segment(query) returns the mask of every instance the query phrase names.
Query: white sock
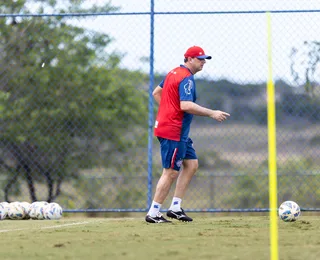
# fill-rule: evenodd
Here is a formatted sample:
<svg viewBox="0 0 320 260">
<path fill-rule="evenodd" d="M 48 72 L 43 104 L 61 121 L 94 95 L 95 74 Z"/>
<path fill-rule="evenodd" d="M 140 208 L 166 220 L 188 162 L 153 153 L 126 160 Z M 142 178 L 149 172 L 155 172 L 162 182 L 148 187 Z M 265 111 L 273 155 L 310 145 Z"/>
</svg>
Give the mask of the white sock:
<svg viewBox="0 0 320 260">
<path fill-rule="evenodd" d="M 147 215 L 151 216 L 152 217 L 156 217 L 159 212 L 160 212 L 160 207 L 161 209 L 162 204 L 156 203 L 158 202 L 153 201 L 151 206 L 149 210 Z"/>
<path fill-rule="evenodd" d="M 181 205 L 182 199 L 177 197 L 173 197 L 172 203 L 169 209 L 176 212 L 179 211 L 181 211 Z"/>
</svg>

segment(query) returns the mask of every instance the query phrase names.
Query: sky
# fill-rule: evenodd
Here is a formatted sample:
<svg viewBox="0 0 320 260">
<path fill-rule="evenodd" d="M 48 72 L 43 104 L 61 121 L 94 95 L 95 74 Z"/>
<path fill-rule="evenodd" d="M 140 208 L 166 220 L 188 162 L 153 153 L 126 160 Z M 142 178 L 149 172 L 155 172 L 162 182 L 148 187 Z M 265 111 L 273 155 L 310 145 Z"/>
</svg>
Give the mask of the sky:
<svg viewBox="0 0 320 260">
<path fill-rule="evenodd" d="M 155 15 L 154 30 L 154 72 L 163 74 L 183 63 L 183 55 L 190 46 L 197 45 L 202 47 L 213 59 L 207 62 L 202 72 L 198 73 L 200 77 L 205 77 L 212 80 L 227 79 L 240 83 L 253 82 L 266 82 L 268 73 L 267 32 L 267 22 L 266 14 L 217 14 L 179 15 Z M 290 57 L 293 48 L 298 49 L 295 68 L 302 74 L 305 65 L 301 61 L 307 62 L 304 41 L 320 41 L 320 12 L 307 12 L 305 13 L 276 13 L 271 15 L 272 27 L 272 38 L 273 76 L 274 80 L 281 79 L 291 84 L 295 84 L 290 68 L 292 61 Z M 150 15 L 145 15 L 107 16 L 89 17 L 82 19 L 73 19 L 76 24 L 90 29 L 109 34 L 114 40 L 105 50 L 109 53 L 115 51 L 123 54 L 122 67 L 149 72 L 149 63 L 141 61 L 141 57 L 149 57 L 150 51 Z M 268 11 L 279 10 L 320 10 L 320 0 L 314 0 L 163 0 L 154 0 L 156 12 L 207 11 Z M 150 0 L 111 0 L 111 5 L 122 7 L 120 12 L 150 12 Z M 90 3 L 102 4 L 110 0 L 89 0 Z M 320 77 L 315 79 L 320 81 Z"/>
</svg>

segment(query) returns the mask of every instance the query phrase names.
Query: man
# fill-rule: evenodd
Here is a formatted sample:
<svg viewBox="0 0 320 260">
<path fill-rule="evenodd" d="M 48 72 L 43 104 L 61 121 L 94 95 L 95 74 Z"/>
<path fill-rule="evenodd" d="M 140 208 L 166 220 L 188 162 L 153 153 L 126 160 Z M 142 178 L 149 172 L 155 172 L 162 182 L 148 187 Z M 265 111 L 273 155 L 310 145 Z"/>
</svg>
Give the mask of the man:
<svg viewBox="0 0 320 260">
<path fill-rule="evenodd" d="M 207 58 L 211 60 L 211 56 L 206 55 L 203 49 L 197 46 L 193 46 L 188 49 L 184 55 L 184 64 L 170 71 L 162 82 L 153 90 L 153 95 L 159 106 L 154 132 L 160 142 L 163 171 L 156 188 L 154 199 L 145 219 L 148 223 L 171 223 L 160 212 L 161 207 L 169 192 L 173 182 L 177 179 L 176 186 L 172 203 L 167 213 L 168 217 L 182 221 L 189 222 L 193 219 L 188 217 L 180 206 L 188 186 L 198 167 L 198 161 L 196 153 L 193 147 L 193 142 L 189 137 L 190 125 L 194 115 L 209 117 L 221 122 L 227 119 L 230 115 L 222 111 L 209 109 L 196 104 L 196 87 L 193 75 L 202 70 Z"/>
</svg>

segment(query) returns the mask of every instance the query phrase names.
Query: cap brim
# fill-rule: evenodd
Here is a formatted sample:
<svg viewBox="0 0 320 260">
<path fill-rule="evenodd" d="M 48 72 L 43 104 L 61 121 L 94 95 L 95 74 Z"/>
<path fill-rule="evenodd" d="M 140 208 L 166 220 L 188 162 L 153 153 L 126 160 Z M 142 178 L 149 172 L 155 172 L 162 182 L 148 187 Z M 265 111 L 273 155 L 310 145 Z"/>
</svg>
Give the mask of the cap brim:
<svg viewBox="0 0 320 260">
<path fill-rule="evenodd" d="M 207 55 L 203 55 L 201 56 L 197 56 L 197 58 L 204 59 L 212 59 L 212 57 Z"/>
</svg>

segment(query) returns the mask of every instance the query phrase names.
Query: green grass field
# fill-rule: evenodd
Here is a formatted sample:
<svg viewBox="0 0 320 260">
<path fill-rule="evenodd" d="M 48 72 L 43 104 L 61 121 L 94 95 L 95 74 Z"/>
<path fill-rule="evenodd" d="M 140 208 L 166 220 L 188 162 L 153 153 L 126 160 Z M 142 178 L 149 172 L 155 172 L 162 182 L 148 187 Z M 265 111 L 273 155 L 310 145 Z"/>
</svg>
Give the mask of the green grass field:
<svg viewBox="0 0 320 260">
<path fill-rule="evenodd" d="M 185 223 L 175 222 L 171 224 L 146 224 L 142 218 L 102 218 L 66 217 L 58 221 L 44 221 L 32 220 L 18 221 L 6 220 L 0 222 L 1 244 L 0 251 L 1 259 L 75 259 L 79 260 L 86 259 L 137 259 L 141 260 L 172 259 L 176 260 L 199 259 L 215 259 L 219 260 L 242 259 L 270 259 L 269 238 L 269 216 L 205 216 L 194 213 L 189 214 L 196 219 L 191 223 Z M 286 223 L 279 220 L 279 260 L 320 259 L 320 216 L 303 216 L 297 222 Z"/>
</svg>

